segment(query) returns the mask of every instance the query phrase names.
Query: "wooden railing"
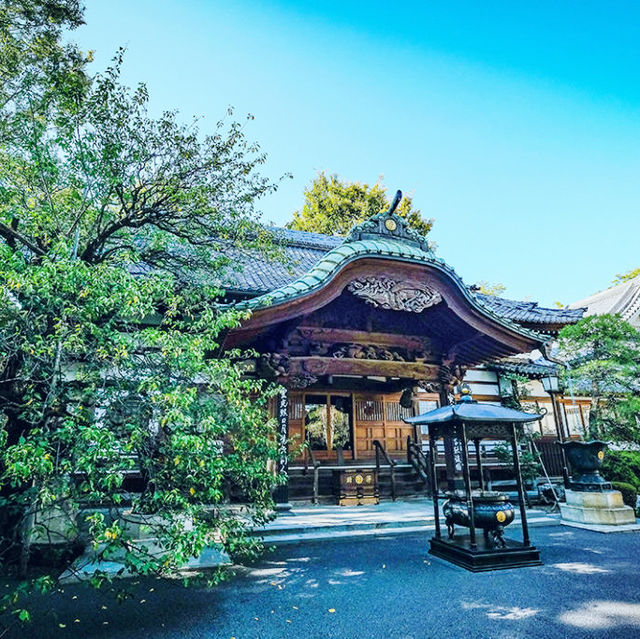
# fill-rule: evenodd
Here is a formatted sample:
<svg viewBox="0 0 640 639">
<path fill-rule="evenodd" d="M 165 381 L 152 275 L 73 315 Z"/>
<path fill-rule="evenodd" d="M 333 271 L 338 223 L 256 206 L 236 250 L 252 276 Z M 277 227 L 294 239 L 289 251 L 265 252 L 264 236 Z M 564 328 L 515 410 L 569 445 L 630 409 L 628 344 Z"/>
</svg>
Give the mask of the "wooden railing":
<svg viewBox="0 0 640 639">
<path fill-rule="evenodd" d="M 411 464 L 421 479 L 428 487 L 431 491 L 430 480 L 430 469 L 428 460 L 422 449 L 410 436 L 407 436 L 407 460 L 409 464 Z"/>
<path fill-rule="evenodd" d="M 372 443 L 376 452 L 376 467 L 378 478 L 380 478 L 382 464 L 380 460 L 381 456 L 383 457 L 389 469 L 391 485 L 391 492 L 392 500 L 396 500 L 396 485 L 395 468 L 396 462 L 390 458 L 387 452 L 378 440 L 373 440 Z"/>
</svg>

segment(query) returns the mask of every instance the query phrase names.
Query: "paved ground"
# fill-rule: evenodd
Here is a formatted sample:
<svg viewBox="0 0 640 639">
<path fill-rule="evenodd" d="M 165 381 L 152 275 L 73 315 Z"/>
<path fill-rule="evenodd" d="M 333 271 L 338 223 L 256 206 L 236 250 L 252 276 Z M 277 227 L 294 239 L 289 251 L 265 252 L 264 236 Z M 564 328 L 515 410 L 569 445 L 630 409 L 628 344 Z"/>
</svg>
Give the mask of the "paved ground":
<svg viewBox="0 0 640 639">
<path fill-rule="evenodd" d="M 40 603 L 52 612 L 50 617 L 31 627 L 28 633 L 10 636 L 39 639 L 134 639 L 219 639 L 279 639 L 289 637 L 357 639 L 498 638 L 599 638 L 638 637 L 640 632 L 640 533 L 606 535 L 558 526 L 532 530 L 546 565 L 525 569 L 473 574 L 429 556 L 426 551 L 426 535 L 389 537 L 280 547 L 253 568 L 242 570 L 235 578 L 216 589 L 186 589 L 181 586 L 157 581 L 139 582 L 135 587 L 135 597 L 122 605 L 83 586 L 70 586 Z"/>
<path fill-rule="evenodd" d="M 294 506 L 291 511 L 285 513 L 266 526 L 267 529 L 285 526 L 324 526 L 339 525 L 348 521 L 352 523 L 387 523 L 410 522 L 420 519 L 433 519 L 433 501 L 429 498 L 417 498 L 412 500 L 382 501 L 377 505 L 364 505 L 350 508 L 342 506 L 332 505 L 313 506 L 308 504 Z"/>
<path fill-rule="evenodd" d="M 347 508 L 335 505 L 298 505 L 257 531 L 269 543 L 284 544 L 301 543 L 350 537 L 360 537 L 364 542 L 364 537 L 388 535 L 413 534 L 431 535 L 435 525 L 434 509 L 432 500 L 425 498 L 384 501 L 377 505 L 365 505 L 354 508 Z M 528 520 L 531 527 L 539 526 L 560 525 L 560 514 L 551 515 L 542 509 L 528 509 Z M 520 515 L 516 508 L 514 528 L 519 525 Z"/>
</svg>

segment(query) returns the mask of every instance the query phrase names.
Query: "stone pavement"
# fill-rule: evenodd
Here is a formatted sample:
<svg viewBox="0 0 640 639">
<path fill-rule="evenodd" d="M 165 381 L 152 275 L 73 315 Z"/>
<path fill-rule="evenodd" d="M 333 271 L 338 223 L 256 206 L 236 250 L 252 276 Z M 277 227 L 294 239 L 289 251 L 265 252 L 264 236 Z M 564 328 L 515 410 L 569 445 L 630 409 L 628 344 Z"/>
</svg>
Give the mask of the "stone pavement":
<svg viewBox="0 0 640 639">
<path fill-rule="evenodd" d="M 77 584 L 35 601 L 36 622 L 25 629 L 11 633 L 2 639 L 458 639 L 634 639 L 640 635 L 640 533 L 605 535 L 573 528 L 545 526 L 533 530 L 532 539 L 542 553 L 543 566 L 473 574 L 427 554 L 429 533 L 333 541 L 277 547 L 256 564 L 238 569 L 235 577 L 217 587 L 182 587 L 180 582 L 139 579 L 127 582 L 133 597 L 118 605 L 112 595 Z"/>
<path fill-rule="evenodd" d="M 256 532 L 266 543 L 278 545 L 337 539 L 392 535 L 424 533 L 434 530 L 435 526 L 433 503 L 430 498 L 420 498 L 394 501 L 383 501 L 378 505 L 349 506 L 311 505 L 295 506 L 289 511 L 281 513 L 275 520 Z M 544 510 L 530 509 L 527 514 L 530 527 L 556 525 L 560 524 L 559 515 L 549 515 Z M 519 512 L 516 508 L 516 519 L 509 529 L 519 526 Z"/>
</svg>

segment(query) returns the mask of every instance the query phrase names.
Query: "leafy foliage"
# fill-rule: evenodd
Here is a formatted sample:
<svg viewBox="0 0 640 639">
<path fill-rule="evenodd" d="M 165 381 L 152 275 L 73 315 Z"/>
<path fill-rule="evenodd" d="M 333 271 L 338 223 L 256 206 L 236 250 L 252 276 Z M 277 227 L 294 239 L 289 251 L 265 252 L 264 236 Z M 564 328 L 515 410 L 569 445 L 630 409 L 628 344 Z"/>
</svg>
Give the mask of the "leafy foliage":
<svg viewBox="0 0 640 639">
<path fill-rule="evenodd" d="M 574 325 L 563 328 L 559 335 L 559 346 L 561 355 L 568 363 L 567 377 L 573 391 L 589 394 L 592 402 L 589 419 L 589 437 L 604 438 L 625 442 L 638 442 L 640 437 L 640 332 L 617 315 L 605 315 L 589 316 Z"/>
<path fill-rule="evenodd" d="M 122 52 L 104 74 L 89 75 L 87 61 L 73 45 L 61 45 L 61 30 L 81 24 L 82 12 L 74 0 L 10 0 L 0 9 L 2 84 L 0 161 L 0 560 L 3 570 L 17 569 L 25 579 L 0 601 L 0 612 L 11 612 L 23 622 L 30 618 L 22 600 L 33 589 L 47 590 L 56 583 L 52 574 L 28 579 L 35 548 L 53 542 L 93 550 L 97 559 L 117 559 L 132 573 L 168 575 L 211 544 L 236 555 L 256 550 L 257 543 L 245 534 L 248 525 L 268 518 L 272 489 L 277 482 L 275 423 L 266 407 L 276 388 L 245 377 L 236 362 L 239 353 L 220 354 L 220 337 L 244 317 L 219 305 L 221 292 L 215 285 L 230 266 L 232 250 L 277 253 L 254 208 L 256 200 L 276 187 L 256 172 L 266 158 L 228 113 L 211 135 L 201 135 L 195 124 L 185 125 L 171 112 L 154 119 L 148 116 L 146 87 L 129 90 L 118 81 Z M 241 516 L 227 504 L 233 495 L 248 504 Z M 108 576 L 97 569 L 90 582 L 98 587 Z M 155 540 L 155 545 L 141 540 L 141 527 Z"/>
<path fill-rule="evenodd" d="M 603 467 L 603 475 L 611 481 L 626 483 L 630 484 L 636 488 L 636 490 L 640 490 L 640 451 L 627 451 L 609 450 L 604 458 Z"/>
<path fill-rule="evenodd" d="M 16 133 L 13 126 L 20 123 L 21 115 L 45 112 L 49 104 L 56 101 L 61 94 L 77 89 L 86 83 L 84 66 L 90 57 L 82 54 L 75 45 L 62 43 L 61 34 L 65 28 L 75 29 L 83 23 L 83 10 L 78 0 L 6 0 L 0 6 L 0 140 L 10 140 Z"/>
<path fill-rule="evenodd" d="M 520 442 L 526 445 L 520 453 L 521 472 L 524 481 L 530 481 L 540 476 L 543 470 L 539 455 L 534 452 L 535 440 L 538 434 L 532 434 L 523 429 L 520 435 Z M 512 409 L 526 412 L 526 408 L 521 403 L 522 397 L 526 395 L 526 385 L 529 381 L 525 376 L 509 373 L 501 373 L 501 388 L 509 387 L 510 393 L 501 392 L 501 401 L 502 405 Z M 504 441 L 495 446 L 495 452 L 498 460 L 511 466 L 514 464 L 512 446 Z"/>
<path fill-rule="evenodd" d="M 342 180 L 335 174 L 327 176 L 324 172 L 320 172 L 305 191 L 305 202 L 301 210 L 294 212 L 292 221 L 287 224 L 287 228 L 333 235 L 346 235 L 353 226 L 389 208 L 390 202 L 386 193 L 386 189 L 379 180 L 374 186 L 359 182 L 347 182 Z M 406 219 L 410 225 L 426 237 L 433 225 L 433 219 L 425 219 L 419 210 L 414 209 L 411 197 L 405 196 L 396 210 L 396 214 Z"/>
<path fill-rule="evenodd" d="M 539 460 L 539 456 L 532 450 L 534 445 L 531 436 L 524 435 L 524 438 L 521 438 L 525 446 L 520 452 L 520 462 L 522 478 L 525 483 L 530 482 L 540 476 L 543 470 L 542 465 Z M 495 446 L 495 453 L 498 460 L 503 463 L 513 466 L 514 461 L 512 448 L 507 442 L 501 442 Z"/>
</svg>

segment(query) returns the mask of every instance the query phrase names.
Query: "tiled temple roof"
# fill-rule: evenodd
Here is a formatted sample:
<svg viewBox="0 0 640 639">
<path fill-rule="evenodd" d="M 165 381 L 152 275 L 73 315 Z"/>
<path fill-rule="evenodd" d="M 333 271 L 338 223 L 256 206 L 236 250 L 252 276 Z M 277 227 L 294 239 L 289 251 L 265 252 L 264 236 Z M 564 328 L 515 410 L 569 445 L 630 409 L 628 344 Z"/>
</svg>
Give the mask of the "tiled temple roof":
<svg viewBox="0 0 640 639">
<path fill-rule="evenodd" d="M 327 252 L 343 243 L 345 238 L 277 228 L 272 230 L 275 236 L 282 243 L 285 255 L 285 261 L 271 260 L 257 256 L 239 255 L 236 264 L 237 268 L 230 272 L 226 286 L 229 290 L 256 295 L 262 294 L 289 283 L 308 272 Z"/>
<path fill-rule="evenodd" d="M 585 316 L 591 315 L 612 314 L 619 314 L 625 321 L 632 321 L 637 317 L 640 312 L 640 276 L 632 279 L 590 296 L 584 299 L 570 305 L 571 309 L 580 308 L 586 308 Z"/>
<path fill-rule="evenodd" d="M 523 301 L 517 301 L 495 296 L 476 294 L 480 298 L 498 314 L 519 323 L 536 324 L 571 324 L 577 322 L 582 318 L 583 308 L 551 308 L 540 307 L 537 302 Z"/>
<path fill-rule="evenodd" d="M 375 254 L 387 254 L 410 260 L 427 258 L 442 265 L 453 272 L 443 261 L 435 257 L 424 242 L 418 247 L 413 240 L 405 242 L 400 238 L 368 237 L 367 242 L 383 242 L 381 246 L 363 246 L 358 239 L 276 228 L 272 231 L 282 241 L 286 261 L 274 261 L 254 256 L 240 255 L 234 263 L 238 266 L 231 272 L 225 286 L 230 291 L 253 297 L 277 291 L 279 297 L 282 290 L 294 284 L 299 290 L 298 280 L 306 280 L 309 287 L 316 283 L 305 277 L 331 252 L 334 256 L 347 259 L 348 254 L 370 250 Z M 468 286 L 470 295 L 484 308 L 504 320 L 534 329 L 576 323 L 582 316 L 582 309 L 552 309 L 541 307 L 535 302 L 510 300 L 505 298 L 476 293 Z"/>
<path fill-rule="evenodd" d="M 549 375 L 559 375 L 559 370 L 557 365 L 543 358 L 533 360 L 529 358 L 519 357 L 507 357 L 495 362 L 488 363 L 486 366 L 489 370 L 494 370 L 500 372 L 512 373 L 534 379 L 545 377 Z"/>
</svg>

